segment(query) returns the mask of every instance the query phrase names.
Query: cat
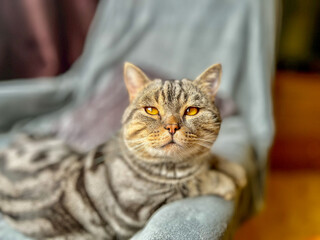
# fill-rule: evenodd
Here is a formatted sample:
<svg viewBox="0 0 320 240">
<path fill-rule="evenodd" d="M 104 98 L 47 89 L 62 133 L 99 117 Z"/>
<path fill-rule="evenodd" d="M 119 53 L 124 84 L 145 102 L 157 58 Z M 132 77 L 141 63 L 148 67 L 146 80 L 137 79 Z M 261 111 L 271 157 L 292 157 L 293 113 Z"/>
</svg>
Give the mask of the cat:
<svg viewBox="0 0 320 240">
<path fill-rule="evenodd" d="M 130 103 L 123 115 L 121 130 L 111 139 L 86 154 L 77 152 L 60 140 L 50 137 L 23 136 L 6 149 L 0 151 L 0 211 L 6 220 L 15 228 L 24 234 L 36 239 L 128 239 L 144 226 L 149 217 L 164 204 L 183 198 L 212 194 L 220 196 L 228 200 L 233 199 L 246 184 L 246 176 L 243 168 L 236 164 L 211 155 L 210 148 L 217 138 L 220 129 L 221 119 L 214 101 L 221 79 L 221 64 L 215 64 L 207 69 L 193 81 L 187 79 L 173 80 L 149 79 L 141 69 L 130 63 L 124 63 L 124 80 L 129 93 Z"/>
</svg>

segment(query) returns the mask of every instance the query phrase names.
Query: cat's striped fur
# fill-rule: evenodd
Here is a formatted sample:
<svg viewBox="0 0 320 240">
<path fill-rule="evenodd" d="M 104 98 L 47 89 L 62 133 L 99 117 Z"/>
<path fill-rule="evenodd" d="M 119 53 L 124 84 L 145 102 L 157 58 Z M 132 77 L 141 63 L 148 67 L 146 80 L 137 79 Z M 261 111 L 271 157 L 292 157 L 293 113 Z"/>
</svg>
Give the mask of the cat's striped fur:
<svg viewBox="0 0 320 240">
<path fill-rule="evenodd" d="M 237 186 L 245 185 L 245 176 L 241 167 L 229 162 L 214 160 L 209 151 L 210 146 L 215 140 L 218 134 L 221 122 L 218 111 L 212 101 L 216 90 L 208 76 L 208 72 L 217 79 L 221 67 L 216 65 L 210 68 L 194 83 L 187 79 L 171 81 L 155 80 L 150 82 L 142 71 L 131 64 L 127 64 L 125 70 L 125 78 L 131 101 L 123 117 L 123 127 L 115 137 L 86 154 L 77 153 L 61 141 L 48 137 L 37 138 L 30 136 L 23 136 L 11 146 L 0 153 L 0 211 L 14 227 L 25 234 L 37 239 L 126 239 L 142 228 L 152 213 L 164 204 L 178 199 L 209 194 L 216 194 L 228 199 L 235 197 Z M 194 106 L 200 109 L 199 113 L 193 117 L 184 115 L 185 107 Z M 155 105 L 160 113 L 156 116 L 149 116 L 143 108 Z M 180 126 L 174 134 L 168 133 L 168 129 L 163 127 L 167 122 Z"/>
</svg>

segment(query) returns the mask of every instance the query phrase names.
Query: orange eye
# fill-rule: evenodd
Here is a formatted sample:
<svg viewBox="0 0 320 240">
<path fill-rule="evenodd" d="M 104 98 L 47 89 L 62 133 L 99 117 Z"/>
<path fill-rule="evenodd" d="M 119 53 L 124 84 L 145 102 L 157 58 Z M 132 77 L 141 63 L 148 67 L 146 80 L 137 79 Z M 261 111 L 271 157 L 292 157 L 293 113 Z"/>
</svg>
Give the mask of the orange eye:
<svg viewBox="0 0 320 240">
<path fill-rule="evenodd" d="M 199 112 L 199 108 L 195 107 L 188 107 L 185 112 L 185 116 L 186 115 L 192 116 L 195 115 Z"/>
<path fill-rule="evenodd" d="M 155 115 L 159 114 L 159 112 L 157 108 L 153 107 L 145 107 L 145 111 L 149 114 L 151 115 Z"/>
</svg>

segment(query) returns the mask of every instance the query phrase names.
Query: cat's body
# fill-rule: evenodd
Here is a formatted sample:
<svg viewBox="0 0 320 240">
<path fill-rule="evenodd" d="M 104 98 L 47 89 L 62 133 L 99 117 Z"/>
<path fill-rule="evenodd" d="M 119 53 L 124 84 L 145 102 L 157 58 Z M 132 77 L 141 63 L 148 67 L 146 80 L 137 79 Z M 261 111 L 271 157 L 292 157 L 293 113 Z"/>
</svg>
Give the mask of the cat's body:
<svg viewBox="0 0 320 240">
<path fill-rule="evenodd" d="M 237 187 L 245 185 L 245 177 L 241 168 L 234 164 L 214 158 L 209 152 L 210 143 L 214 142 L 218 134 L 221 122 L 218 111 L 209 97 L 204 97 L 202 90 L 189 80 L 162 81 L 157 79 L 151 83 L 144 83 L 143 90 L 136 88 L 137 84 L 130 86 L 130 81 L 139 82 L 147 80 L 141 71 L 130 64 L 125 72 L 125 78 L 132 102 L 123 116 L 123 127 L 115 137 L 86 154 L 79 154 L 59 141 L 49 138 L 34 139 L 29 137 L 24 137 L 13 146 L 0 153 L 0 210 L 13 226 L 24 233 L 38 239 L 126 239 L 142 228 L 152 213 L 164 204 L 181 198 L 213 194 L 229 199 L 235 196 Z"/>
</svg>

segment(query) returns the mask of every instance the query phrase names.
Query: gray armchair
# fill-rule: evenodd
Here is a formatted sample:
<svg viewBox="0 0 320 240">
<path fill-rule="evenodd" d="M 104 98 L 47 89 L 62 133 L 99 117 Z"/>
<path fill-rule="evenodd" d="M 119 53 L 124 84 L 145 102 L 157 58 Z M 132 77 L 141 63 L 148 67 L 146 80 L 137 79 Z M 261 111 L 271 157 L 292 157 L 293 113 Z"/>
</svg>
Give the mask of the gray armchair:
<svg viewBox="0 0 320 240">
<path fill-rule="evenodd" d="M 222 84 L 218 94 L 223 102 L 232 99 L 238 109 L 224 118 L 220 135 L 211 151 L 243 165 L 247 172 L 249 183 L 239 198 L 230 202 L 214 196 L 208 196 L 178 201 L 164 206 L 153 215 L 145 227 L 132 239 L 230 239 L 239 223 L 259 209 L 262 203 L 268 150 L 271 144 L 274 132 L 271 105 L 271 80 L 273 75 L 275 31 L 275 2 L 260 0 L 175 0 L 152 1 L 142 0 L 133 1 L 121 0 L 101 0 L 87 39 L 83 54 L 68 72 L 55 78 L 46 78 L 23 81 L 0 82 L 0 144 L 5 145 L 16 132 L 25 131 L 40 133 L 56 132 L 72 144 L 86 150 L 103 141 L 112 135 L 112 131 L 120 126 L 120 118 L 123 110 L 127 104 L 126 92 L 121 75 L 123 61 L 129 61 L 141 67 L 152 75 L 170 78 L 194 78 L 212 63 L 221 62 L 223 66 Z M 27 239 L 12 230 L 0 219 L 0 239 Z M 70 127 L 79 113 L 83 116 L 82 121 L 75 127 Z M 94 123 L 96 128 L 89 127 Z"/>
</svg>

